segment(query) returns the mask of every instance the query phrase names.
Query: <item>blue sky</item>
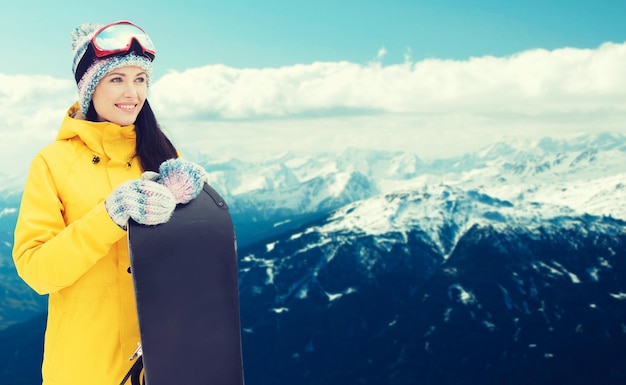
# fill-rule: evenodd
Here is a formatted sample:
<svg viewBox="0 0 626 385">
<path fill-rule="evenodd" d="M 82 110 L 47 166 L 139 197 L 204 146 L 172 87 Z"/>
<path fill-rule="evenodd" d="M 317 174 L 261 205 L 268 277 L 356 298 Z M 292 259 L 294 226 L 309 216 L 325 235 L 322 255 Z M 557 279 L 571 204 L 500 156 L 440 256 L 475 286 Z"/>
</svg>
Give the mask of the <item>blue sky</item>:
<svg viewBox="0 0 626 385">
<path fill-rule="evenodd" d="M 21 164 L 55 136 L 63 115 L 77 97 L 71 71 L 70 31 L 83 21 L 106 23 L 123 19 L 134 21 L 149 33 L 156 45 L 155 75 L 149 98 L 161 123 L 183 153 L 205 152 L 216 158 L 263 159 L 290 152 L 341 151 L 349 147 L 412 152 L 427 160 L 472 152 L 500 140 L 537 139 L 544 136 L 561 137 L 604 132 L 626 132 L 626 1 L 497 1 L 493 0 L 387 1 L 329 1 L 303 2 L 278 0 L 254 1 L 115 1 L 92 3 L 60 0 L 9 2 L 0 10 L 0 134 L 0 152 Z"/>
<path fill-rule="evenodd" d="M 626 2 L 621 0 L 579 1 L 553 1 L 445 0 L 441 1 L 395 0 L 388 1 L 324 0 L 305 2 L 280 0 L 248 1 L 235 0 L 229 1 L 113 1 L 93 3 L 70 1 L 25 1 L 4 3 L 0 15 L 0 52 L 11 54 L 13 60 L 1 60 L 0 73 L 39 73 L 68 77 L 69 33 L 73 27 L 85 21 L 105 23 L 121 19 L 129 19 L 144 27 L 154 39 L 158 49 L 157 74 L 172 69 L 182 70 L 209 64 L 219 63 L 234 67 L 271 67 L 325 61 L 347 61 L 364 63 L 374 58 L 381 47 L 387 49 L 387 62 L 402 61 L 406 50 L 410 49 L 414 60 L 432 57 L 443 59 L 464 59 L 475 56 L 491 55 L 502 56 L 533 48 L 553 49 L 563 47 L 592 48 L 608 41 L 626 42 Z"/>
</svg>

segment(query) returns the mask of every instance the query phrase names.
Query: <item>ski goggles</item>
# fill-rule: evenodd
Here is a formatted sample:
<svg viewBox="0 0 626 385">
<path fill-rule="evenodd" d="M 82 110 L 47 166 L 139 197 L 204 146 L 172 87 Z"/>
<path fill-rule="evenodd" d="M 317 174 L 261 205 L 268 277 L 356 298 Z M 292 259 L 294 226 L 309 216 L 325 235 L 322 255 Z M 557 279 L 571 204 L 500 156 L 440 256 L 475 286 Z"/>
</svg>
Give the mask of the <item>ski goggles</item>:
<svg viewBox="0 0 626 385">
<path fill-rule="evenodd" d="M 132 23 L 127 21 L 119 21 L 107 25 L 98 30 L 90 41 L 95 51 L 95 55 L 100 59 L 116 55 L 120 55 L 128 53 L 133 46 L 133 42 L 137 42 L 141 49 L 141 53 L 151 60 L 155 58 L 155 48 L 153 43 L 144 30 Z"/>
</svg>

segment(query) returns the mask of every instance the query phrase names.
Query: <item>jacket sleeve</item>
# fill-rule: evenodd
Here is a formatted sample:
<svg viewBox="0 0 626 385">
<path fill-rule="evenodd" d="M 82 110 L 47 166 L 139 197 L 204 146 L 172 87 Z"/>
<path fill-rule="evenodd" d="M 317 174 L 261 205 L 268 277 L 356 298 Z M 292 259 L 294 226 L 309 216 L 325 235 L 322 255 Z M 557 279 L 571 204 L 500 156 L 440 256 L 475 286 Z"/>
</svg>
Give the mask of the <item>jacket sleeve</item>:
<svg viewBox="0 0 626 385">
<path fill-rule="evenodd" d="M 21 203 L 14 236 L 13 258 L 19 276 L 39 294 L 48 294 L 64 288 L 74 283 L 101 258 L 106 255 L 114 244 L 126 235 L 109 217 L 103 202 L 99 202 L 84 216 L 68 225 L 64 221 L 62 203 L 58 195 L 57 188 L 44 158 L 39 154 L 31 164 Z"/>
</svg>

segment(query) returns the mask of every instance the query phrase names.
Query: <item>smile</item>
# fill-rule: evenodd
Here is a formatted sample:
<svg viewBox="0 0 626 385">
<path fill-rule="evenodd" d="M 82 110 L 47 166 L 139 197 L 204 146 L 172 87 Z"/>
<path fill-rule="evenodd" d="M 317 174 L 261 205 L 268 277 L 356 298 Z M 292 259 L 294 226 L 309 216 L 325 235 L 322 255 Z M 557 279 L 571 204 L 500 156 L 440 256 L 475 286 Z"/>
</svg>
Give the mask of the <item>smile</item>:
<svg viewBox="0 0 626 385">
<path fill-rule="evenodd" d="M 130 111 L 134 110 L 137 105 L 138 104 L 116 104 L 116 108 L 117 107 L 121 109 L 126 111 Z"/>
</svg>

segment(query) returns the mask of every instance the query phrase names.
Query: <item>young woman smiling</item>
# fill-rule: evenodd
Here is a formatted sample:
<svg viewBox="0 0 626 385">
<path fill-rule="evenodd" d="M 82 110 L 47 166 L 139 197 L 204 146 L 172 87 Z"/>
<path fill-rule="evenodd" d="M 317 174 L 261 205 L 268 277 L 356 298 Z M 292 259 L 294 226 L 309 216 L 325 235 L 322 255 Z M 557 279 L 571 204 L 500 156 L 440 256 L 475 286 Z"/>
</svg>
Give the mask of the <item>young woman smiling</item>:
<svg viewBox="0 0 626 385">
<path fill-rule="evenodd" d="M 167 222 L 177 204 L 191 200 L 201 191 L 205 178 L 205 171 L 196 164 L 180 159 L 175 148 L 160 128 L 147 99 L 155 53 L 154 45 L 146 33 L 136 25 L 123 21 L 107 25 L 83 24 L 72 33 L 73 69 L 78 88 L 78 102 L 69 108 L 55 141 L 41 150 L 32 161 L 24 190 L 15 232 L 13 256 L 18 273 L 37 293 L 50 295 L 42 372 L 44 385 L 117 385 L 132 364 L 129 360 L 140 341 L 126 231 L 129 218 L 143 224 L 154 225 Z M 159 173 L 176 176 L 168 179 L 159 178 Z"/>
</svg>

